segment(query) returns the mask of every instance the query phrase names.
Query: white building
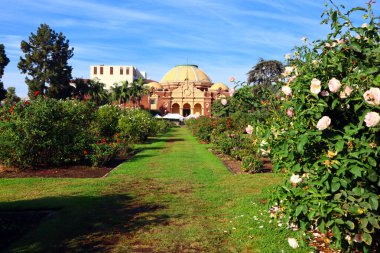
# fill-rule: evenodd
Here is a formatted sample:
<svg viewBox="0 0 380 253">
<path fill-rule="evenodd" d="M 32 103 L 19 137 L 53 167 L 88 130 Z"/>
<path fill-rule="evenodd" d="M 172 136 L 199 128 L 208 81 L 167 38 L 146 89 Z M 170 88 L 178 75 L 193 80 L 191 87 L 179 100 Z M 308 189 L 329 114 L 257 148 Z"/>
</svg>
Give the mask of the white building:
<svg viewBox="0 0 380 253">
<path fill-rule="evenodd" d="M 129 84 L 140 77 L 147 79 L 146 72 L 142 71 L 139 71 L 136 67 L 132 66 L 111 66 L 99 65 L 97 66 L 90 66 L 90 79 L 98 78 L 100 82 L 105 83 L 105 88 L 108 89 L 116 84 L 120 84 L 121 82 L 128 81 Z"/>
</svg>

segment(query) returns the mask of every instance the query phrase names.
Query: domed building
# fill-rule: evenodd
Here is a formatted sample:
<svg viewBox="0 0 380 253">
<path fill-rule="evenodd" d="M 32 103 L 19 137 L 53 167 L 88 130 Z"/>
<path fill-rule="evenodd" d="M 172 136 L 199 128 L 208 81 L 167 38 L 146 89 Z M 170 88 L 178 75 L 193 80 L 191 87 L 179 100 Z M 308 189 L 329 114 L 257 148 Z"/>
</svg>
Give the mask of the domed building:
<svg viewBox="0 0 380 253">
<path fill-rule="evenodd" d="M 187 116 L 191 114 L 196 114 L 210 116 L 211 114 L 211 104 L 218 99 L 223 98 L 228 96 L 228 87 L 224 84 L 219 82 L 214 84 L 205 72 L 199 69 L 197 65 L 192 65 L 187 64 L 183 65 L 177 65 L 166 73 L 159 83 L 157 82 L 150 82 L 145 85 L 149 91 L 148 95 L 143 97 L 141 101 L 141 105 L 144 109 L 151 110 L 159 110 L 163 115 L 169 113 L 178 113 L 183 116 Z"/>
</svg>

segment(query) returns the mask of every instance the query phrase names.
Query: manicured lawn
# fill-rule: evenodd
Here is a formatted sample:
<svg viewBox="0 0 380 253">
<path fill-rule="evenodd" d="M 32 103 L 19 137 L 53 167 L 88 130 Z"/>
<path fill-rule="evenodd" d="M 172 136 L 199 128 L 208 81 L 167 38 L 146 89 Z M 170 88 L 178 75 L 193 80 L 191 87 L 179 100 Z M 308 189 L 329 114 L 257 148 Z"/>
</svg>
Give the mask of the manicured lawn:
<svg viewBox="0 0 380 253">
<path fill-rule="evenodd" d="M 13 252 L 184 252 L 283 252 L 306 252 L 292 249 L 287 244 L 287 232 L 281 232 L 276 221 L 270 223 L 264 203 L 270 194 L 270 187 L 281 182 L 279 177 L 272 174 L 240 175 L 232 175 L 217 158 L 208 151 L 208 145 L 199 144 L 190 134 L 186 128 L 174 128 L 171 132 L 163 136 L 150 139 L 150 143 L 140 145 L 141 151 L 131 160 L 122 164 L 106 178 L 90 179 L 49 179 L 43 178 L 15 179 L 0 179 L 0 212 L 19 210 L 51 210 L 51 214 L 42 219 L 40 225 L 11 245 L 8 251 Z"/>
</svg>

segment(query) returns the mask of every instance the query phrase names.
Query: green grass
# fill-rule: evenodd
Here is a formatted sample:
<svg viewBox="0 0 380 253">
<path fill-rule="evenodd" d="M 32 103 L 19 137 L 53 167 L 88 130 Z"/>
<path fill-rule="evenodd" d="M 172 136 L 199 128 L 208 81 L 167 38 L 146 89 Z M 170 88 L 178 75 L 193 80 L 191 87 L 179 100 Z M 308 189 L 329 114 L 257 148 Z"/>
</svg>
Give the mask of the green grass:
<svg viewBox="0 0 380 253">
<path fill-rule="evenodd" d="M 286 244 L 289 231 L 278 228 L 276 220 L 270 223 L 265 205 L 260 204 L 269 197 L 270 187 L 281 182 L 280 178 L 272 174 L 240 175 L 232 175 L 216 157 L 206 149 L 210 146 L 199 144 L 185 128 L 174 128 L 171 132 L 163 136 L 150 139 L 150 143 L 139 145 L 140 152 L 132 159 L 122 164 L 106 178 L 92 179 L 45 179 L 41 178 L 15 179 L 0 179 L 0 210 L 57 209 L 50 217 L 44 219 L 42 224 L 9 247 L 8 252 L 197 252 L 283 252 L 310 252 L 305 249 L 293 250 Z"/>
</svg>

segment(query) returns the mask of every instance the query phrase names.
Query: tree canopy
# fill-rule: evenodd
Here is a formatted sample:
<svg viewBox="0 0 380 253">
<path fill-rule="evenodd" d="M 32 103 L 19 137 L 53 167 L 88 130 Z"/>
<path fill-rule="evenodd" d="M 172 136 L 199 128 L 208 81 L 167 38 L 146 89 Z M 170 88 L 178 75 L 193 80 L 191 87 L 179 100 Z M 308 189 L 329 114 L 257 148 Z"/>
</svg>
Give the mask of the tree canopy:
<svg viewBox="0 0 380 253">
<path fill-rule="evenodd" d="M 260 58 L 258 63 L 254 66 L 252 68 L 247 74 L 248 76 L 247 83 L 250 84 L 252 83 L 256 85 L 264 85 L 268 86 L 277 81 L 278 78 L 283 71 L 284 67 L 282 63 L 278 61 L 274 60 L 265 60 L 262 58 Z"/>
<path fill-rule="evenodd" d="M 5 67 L 6 67 L 9 62 L 9 57 L 8 59 L 5 52 L 5 48 L 3 44 L 0 44 L 0 101 L 4 99 L 6 94 L 6 90 L 4 89 L 3 84 L 1 80 L 2 76 L 3 76 Z"/>
<path fill-rule="evenodd" d="M 71 90 L 70 83 L 72 67 L 68 65 L 68 61 L 73 55 L 73 50 L 75 49 L 69 47 L 69 42 L 62 33 L 57 33 L 46 24 L 41 24 L 36 34 L 31 33 L 28 42 L 23 40 L 21 43 L 21 49 L 25 56 L 20 58 L 18 65 L 18 67 L 23 74 L 27 74 L 26 78 L 26 82 L 29 87 L 29 97 L 33 99 L 36 94 L 46 95 L 53 98 L 65 98 L 70 96 Z"/>
</svg>

